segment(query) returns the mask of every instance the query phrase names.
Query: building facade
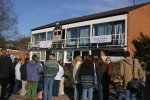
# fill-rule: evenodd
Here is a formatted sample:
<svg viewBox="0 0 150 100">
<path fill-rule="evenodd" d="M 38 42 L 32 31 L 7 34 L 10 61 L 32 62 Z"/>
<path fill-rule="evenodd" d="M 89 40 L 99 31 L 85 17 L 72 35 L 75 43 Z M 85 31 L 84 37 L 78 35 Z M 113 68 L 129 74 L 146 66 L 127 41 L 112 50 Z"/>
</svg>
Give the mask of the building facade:
<svg viewBox="0 0 150 100">
<path fill-rule="evenodd" d="M 47 25 L 42 26 L 32 29 L 31 34 L 31 41 L 29 45 L 30 53 L 30 55 L 36 54 L 39 56 L 40 60 L 44 62 L 46 59 L 46 55 L 51 52 L 55 53 L 56 55 L 57 61 L 62 60 L 66 63 L 67 63 L 71 62 L 77 55 L 85 56 L 84 55 L 90 54 L 94 56 L 99 56 L 103 58 L 104 59 L 109 56 L 113 61 L 117 61 L 122 59 L 123 57 L 123 52 L 128 50 L 131 54 L 131 56 L 133 56 L 135 51 L 136 51 L 132 43 L 132 39 L 137 39 L 139 35 L 138 33 L 142 32 L 144 34 L 150 36 L 150 27 L 149 29 L 150 23 L 150 3 L 144 3 L 146 4 L 141 4 L 133 6 L 118 9 L 100 13 L 80 17 L 51 23 Z M 60 27 L 58 29 L 58 25 L 59 23 Z"/>
</svg>

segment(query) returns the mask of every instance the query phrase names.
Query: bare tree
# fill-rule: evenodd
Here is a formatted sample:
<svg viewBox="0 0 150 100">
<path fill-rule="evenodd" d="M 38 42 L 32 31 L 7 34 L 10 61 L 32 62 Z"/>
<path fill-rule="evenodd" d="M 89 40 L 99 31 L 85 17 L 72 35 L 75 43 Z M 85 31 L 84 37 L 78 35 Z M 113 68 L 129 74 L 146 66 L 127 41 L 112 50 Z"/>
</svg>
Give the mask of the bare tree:
<svg viewBox="0 0 150 100">
<path fill-rule="evenodd" d="M 11 2 L 11 0 L 0 0 L 0 36 L 4 36 L 6 38 L 11 35 L 11 37 L 14 33 L 15 31 L 16 33 L 17 26 L 16 28 L 17 21 L 17 17 L 13 10 L 13 6 Z"/>
</svg>

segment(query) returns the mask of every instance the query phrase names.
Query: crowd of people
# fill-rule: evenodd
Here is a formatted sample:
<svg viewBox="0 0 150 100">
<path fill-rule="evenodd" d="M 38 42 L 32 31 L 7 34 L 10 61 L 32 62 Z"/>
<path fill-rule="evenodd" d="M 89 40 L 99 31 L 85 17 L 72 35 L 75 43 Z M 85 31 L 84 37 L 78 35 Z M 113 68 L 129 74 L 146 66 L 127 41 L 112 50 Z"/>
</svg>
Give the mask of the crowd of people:
<svg viewBox="0 0 150 100">
<path fill-rule="evenodd" d="M 130 57 L 130 53 L 127 51 L 124 52 L 124 57 L 125 57 L 121 62 L 117 64 L 113 63 L 109 57 L 108 58 L 107 57 L 105 63 L 102 59 L 102 58 L 95 57 L 95 58 L 89 55 L 85 56 L 84 58 L 80 56 L 78 56 L 72 61 L 73 71 L 74 88 L 74 99 L 77 100 L 93 100 L 93 89 L 96 85 L 98 88 L 99 96 L 99 100 L 110 100 L 110 92 L 113 92 L 110 90 L 114 89 L 115 97 L 116 95 L 117 100 L 137 100 L 137 95 L 139 92 L 140 86 L 142 86 L 142 88 L 145 88 L 145 83 L 146 79 L 145 77 L 146 75 L 144 71 L 143 67 L 141 67 L 141 63 L 136 58 L 134 59 Z M 131 89 L 131 82 L 133 83 L 132 79 L 135 83 L 133 87 Z M 136 87 L 134 89 L 134 86 L 137 86 L 138 85 L 137 89 Z M 141 98 L 140 100 L 146 100 L 142 98 Z M 142 93 L 144 91 L 140 91 L 142 95 Z M 96 80 L 95 78 L 96 76 Z"/>
<path fill-rule="evenodd" d="M 64 88 L 63 84 L 64 80 L 64 76 L 63 78 L 64 72 L 63 67 L 61 62 L 59 63 L 55 58 L 55 54 L 53 53 L 49 54 L 49 60 L 46 61 L 44 67 L 42 64 L 39 60 L 38 56 L 34 54 L 31 60 L 28 59 L 30 58 L 25 58 L 24 62 L 21 58 L 14 58 L 14 61 L 11 60 L 10 56 L 7 55 L 7 52 L 5 48 L 2 48 L 1 51 L 2 55 L 0 57 L 0 75 L 1 95 L 0 100 L 7 100 L 10 95 L 12 94 L 17 95 L 26 96 L 26 100 L 52 100 L 52 96 L 64 95 Z"/>
<path fill-rule="evenodd" d="M 74 85 L 73 83 L 74 93 L 74 100 L 93 100 L 93 95 L 94 87 L 97 86 L 99 96 L 99 100 L 110 100 L 110 92 L 111 87 L 114 88 L 116 97 L 117 97 L 117 100 L 130 100 L 130 97 L 132 100 L 136 100 L 137 94 L 138 91 L 129 88 L 129 83 L 134 79 L 140 80 L 141 84 L 145 85 L 144 82 L 146 81 L 145 77 L 145 73 L 141 66 L 142 63 L 139 62 L 138 59 L 133 59 L 130 57 L 130 53 L 127 51 L 123 53 L 125 58 L 118 64 L 117 65 L 113 63 L 109 57 L 108 58 L 107 57 L 105 62 L 99 57 L 94 57 L 90 55 L 87 55 L 83 57 L 79 55 L 71 62 L 71 64 L 73 68 L 73 79 Z M 1 94 L 1 98 L 0 100 L 6 100 L 8 94 L 18 94 L 22 96 L 26 96 L 26 100 L 52 100 L 52 97 L 56 97 L 64 94 L 64 68 L 63 70 L 64 65 L 63 62 L 58 62 L 55 58 L 55 54 L 51 53 L 48 55 L 49 59 L 48 59 L 43 66 L 38 57 L 35 53 L 30 61 L 29 58 L 25 58 L 24 62 L 21 58 L 15 58 L 13 62 L 7 54 L 7 52 L 5 48 L 1 49 L 2 54 L 0 57 L 0 76 Z"/>
</svg>

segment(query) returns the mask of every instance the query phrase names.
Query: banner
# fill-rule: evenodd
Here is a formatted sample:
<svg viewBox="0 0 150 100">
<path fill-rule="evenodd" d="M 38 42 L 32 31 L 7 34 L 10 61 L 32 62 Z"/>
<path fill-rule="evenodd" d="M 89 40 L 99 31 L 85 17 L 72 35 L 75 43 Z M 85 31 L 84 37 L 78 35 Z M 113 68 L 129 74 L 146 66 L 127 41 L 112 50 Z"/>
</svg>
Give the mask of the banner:
<svg viewBox="0 0 150 100">
<path fill-rule="evenodd" d="M 51 48 L 52 46 L 52 41 L 40 41 L 40 48 Z"/>
<path fill-rule="evenodd" d="M 101 36 L 94 36 L 90 38 L 90 43 L 110 43 L 111 41 L 111 37 L 113 36 L 109 35 L 103 35 Z"/>
</svg>

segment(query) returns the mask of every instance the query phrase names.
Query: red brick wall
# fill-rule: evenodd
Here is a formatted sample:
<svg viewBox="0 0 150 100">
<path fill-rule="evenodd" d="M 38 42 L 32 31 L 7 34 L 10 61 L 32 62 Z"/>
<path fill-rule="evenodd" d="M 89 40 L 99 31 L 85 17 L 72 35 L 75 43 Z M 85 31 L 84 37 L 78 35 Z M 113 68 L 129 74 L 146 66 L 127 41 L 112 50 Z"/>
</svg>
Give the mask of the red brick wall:
<svg viewBox="0 0 150 100">
<path fill-rule="evenodd" d="M 7 52 L 8 53 L 13 55 L 19 58 L 20 58 L 24 59 L 22 60 L 24 63 L 24 60 L 27 56 L 28 52 L 26 51 L 13 50 L 8 49 Z M 1 51 L 0 54 L 1 56 Z"/>
<path fill-rule="evenodd" d="M 127 36 L 128 34 L 127 38 L 129 39 L 127 41 L 128 49 L 130 52 L 132 57 L 134 56 L 134 52 L 136 51 L 133 44 L 132 45 L 132 40 L 135 39 L 136 39 L 140 36 L 139 35 L 138 33 L 142 32 L 144 34 L 150 37 L 150 4 L 148 4 L 144 6 L 136 9 L 129 12 L 128 17 L 128 29 L 127 34 L 128 32 Z"/>
</svg>

